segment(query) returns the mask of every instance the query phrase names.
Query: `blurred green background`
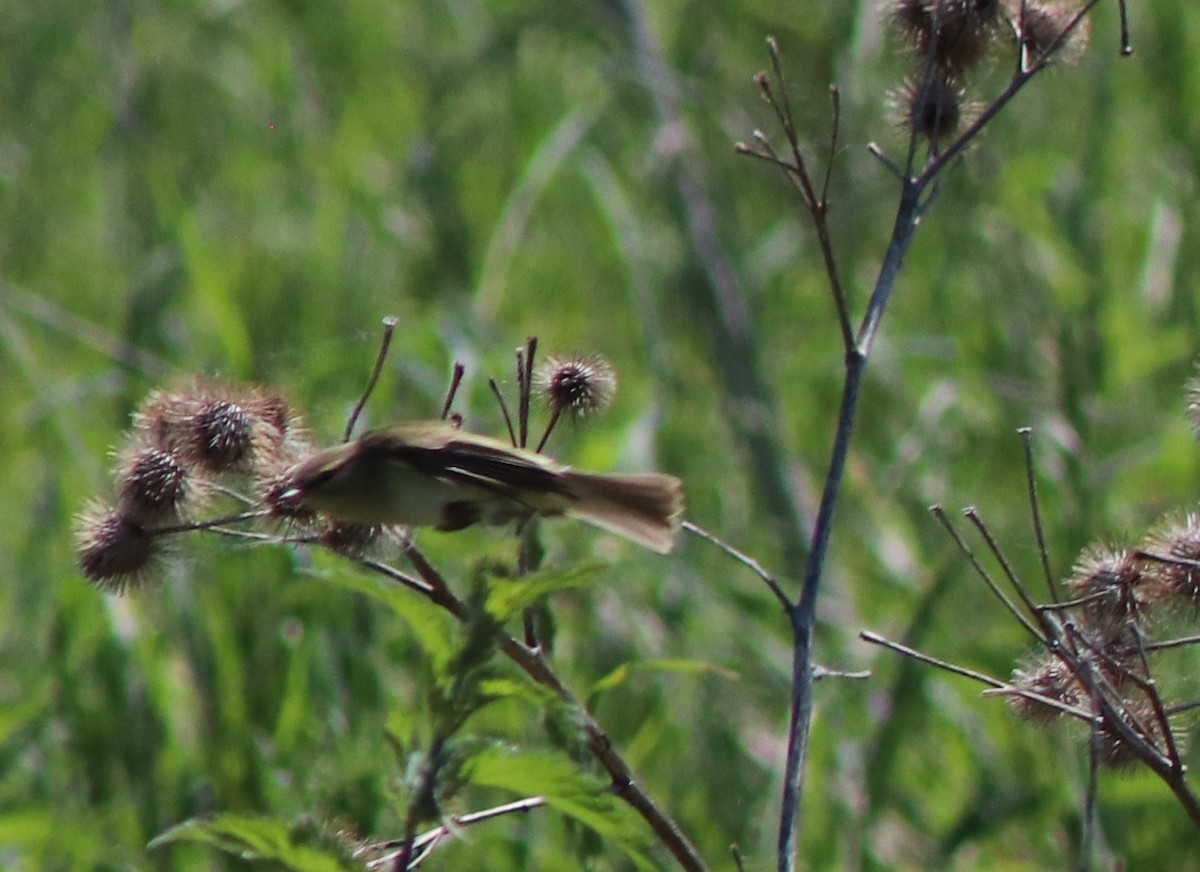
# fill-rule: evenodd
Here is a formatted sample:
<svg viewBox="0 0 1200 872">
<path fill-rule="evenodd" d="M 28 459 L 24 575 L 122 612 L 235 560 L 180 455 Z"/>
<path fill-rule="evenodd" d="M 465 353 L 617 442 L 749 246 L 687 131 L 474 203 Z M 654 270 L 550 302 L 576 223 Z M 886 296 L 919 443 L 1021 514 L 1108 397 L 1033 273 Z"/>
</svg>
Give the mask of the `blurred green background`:
<svg viewBox="0 0 1200 872">
<path fill-rule="evenodd" d="M 339 820 L 365 838 L 401 835 L 400 766 L 383 733 L 390 716 L 419 709 L 419 652 L 408 629 L 374 601 L 320 581 L 293 552 L 193 537 L 176 555 L 163 587 L 118 600 L 93 591 L 76 570 L 71 521 L 89 498 L 110 489 L 109 465 L 131 411 L 151 389 L 192 374 L 277 385 L 304 411 L 319 441 L 334 442 L 367 376 L 384 315 L 400 318 L 394 351 L 366 423 L 437 415 L 454 360 L 468 366 L 460 407 L 475 430 L 500 432 L 487 375 L 512 388 L 513 350 L 533 333 L 548 352 L 601 352 L 617 367 L 622 389 L 607 416 L 555 435 L 550 451 L 582 467 L 669 470 L 687 480 L 690 517 L 776 570 L 791 592 L 830 445 L 843 361 L 814 235 L 780 175 L 732 150 L 758 126 L 782 144 L 751 77 L 766 66 L 765 36 L 777 36 L 811 161 L 824 168 L 831 81 L 842 86 L 843 126 L 831 186 L 835 246 L 858 314 L 889 235 L 898 187 L 865 147 L 904 150 L 887 104 L 906 71 L 872 1 L 600 2 L 201 0 L 6 3 L 0 16 L 0 518 L 0 865 L 7 869 L 238 869 L 246 863 L 194 845 L 146 849 L 150 838 L 188 817 L 223 811 Z M 819 659 L 827 667 L 873 670 L 870 681 L 819 684 L 801 861 L 812 869 L 1063 869 L 1075 858 L 1086 761 L 1080 734 L 1039 734 L 971 685 L 903 663 L 856 640 L 865 626 L 1003 678 L 1026 653 L 1028 641 L 974 579 L 925 508 L 977 504 L 1025 577 L 1038 579 L 1015 428 L 1033 426 L 1053 567 L 1064 574 L 1085 544 L 1136 538 L 1165 512 L 1190 508 L 1200 479 L 1183 393 L 1200 345 L 1198 306 L 1200 11 L 1181 0 L 1144 0 L 1131 7 L 1136 56 L 1119 60 L 1115 2 L 1101 5 L 1084 62 L 1036 80 L 956 167 L 917 235 L 867 378 L 822 600 Z M 623 663 L 697 660 L 720 670 L 636 670 L 592 706 L 652 795 L 676 816 L 715 868 L 732 868 L 728 844 L 739 843 L 753 869 L 772 868 L 791 655 L 786 623 L 765 587 L 738 565 L 695 538 L 664 559 L 583 529 L 551 525 L 545 534 L 552 564 L 600 554 L 607 566 L 590 588 L 555 597 L 555 665 L 580 696 Z M 545 810 L 480 826 L 433 857 L 427 869 L 629 869 L 625 856 Z M 1164 786 L 1146 774 L 1103 775 L 1100 811 L 1105 843 L 1133 869 L 1200 869 L 1196 835 Z M 500 535 L 474 532 L 418 539 L 454 580 Z M 487 732 L 536 747 L 543 740 L 536 709 L 506 707 L 488 715 Z M 1195 698 L 1194 663 L 1179 654 L 1162 666 L 1171 693 Z M 979 101 L 1001 88 L 1011 60 L 971 82 Z M 460 812 L 511 797 L 470 794 Z"/>
</svg>

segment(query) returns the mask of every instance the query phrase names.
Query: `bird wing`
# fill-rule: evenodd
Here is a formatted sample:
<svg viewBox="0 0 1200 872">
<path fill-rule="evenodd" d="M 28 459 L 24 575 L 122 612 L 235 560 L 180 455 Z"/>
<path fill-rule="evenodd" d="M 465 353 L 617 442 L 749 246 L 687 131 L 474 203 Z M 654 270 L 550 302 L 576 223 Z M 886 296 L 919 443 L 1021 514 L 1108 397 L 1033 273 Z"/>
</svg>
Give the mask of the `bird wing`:
<svg viewBox="0 0 1200 872">
<path fill-rule="evenodd" d="M 472 434 L 468 437 L 444 422 L 422 422 L 394 426 L 363 437 L 364 448 L 376 447 L 428 474 L 448 481 L 474 486 L 524 504 L 534 495 L 568 496 L 568 491 L 561 475 L 565 467 L 538 454 L 514 448 L 500 441 Z M 543 506 L 535 505 L 530 507 L 544 510 Z"/>
</svg>

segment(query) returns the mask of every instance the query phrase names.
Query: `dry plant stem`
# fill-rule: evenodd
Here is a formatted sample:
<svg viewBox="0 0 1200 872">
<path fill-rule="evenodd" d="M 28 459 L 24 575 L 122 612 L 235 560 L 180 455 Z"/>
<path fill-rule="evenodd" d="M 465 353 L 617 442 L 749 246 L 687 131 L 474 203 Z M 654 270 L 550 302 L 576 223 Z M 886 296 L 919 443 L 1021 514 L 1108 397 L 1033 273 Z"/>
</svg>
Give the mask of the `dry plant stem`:
<svg viewBox="0 0 1200 872">
<path fill-rule="evenodd" d="M 561 417 L 561 406 L 555 404 L 550 418 L 535 450 L 536 453 L 541 453 L 554 429 Z"/>
<path fill-rule="evenodd" d="M 449 417 L 453 402 L 456 397 L 459 388 L 465 373 L 465 366 L 460 362 L 455 362 L 453 366 L 452 377 L 443 406 L 440 417 L 443 421 Z"/>
<path fill-rule="evenodd" d="M 1076 867 L 1077 872 L 1088 872 L 1092 867 L 1092 857 L 1095 841 L 1095 835 L 1098 830 L 1098 777 L 1100 750 L 1100 734 L 1094 724 L 1089 735 L 1088 774 L 1079 855 Z"/>
<path fill-rule="evenodd" d="M 828 190 L 839 138 L 840 120 L 840 93 L 836 85 L 830 87 L 831 107 L 831 129 L 824 176 L 818 196 L 806 168 L 789 100 L 777 42 L 773 37 L 768 37 L 767 44 L 775 80 L 779 85 L 778 96 L 771 89 L 770 81 L 760 77 L 760 85 L 780 121 L 792 155 L 792 165 L 776 161 L 800 191 L 813 223 L 822 255 L 830 288 L 837 310 L 844 348 L 852 346 L 852 328 L 845 295 L 837 266 L 828 225 Z"/>
<path fill-rule="evenodd" d="M 1166 783 L 1195 827 L 1200 829 L 1200 800 L 1191 790 L 1186 781 L 1186 768 L 1181 763 L 1175 751 L 1170 730 L 1165 725 L 1165 712 L 1159 702 L 1156 707 L 1156 716 L 1163 719 L 1159 724 L 1169 748 L 1166 754 L 1148 742 L 1145 737 L 1131 726 L 1126 717 L 1129 713 L 1114 705 L 1111 694 L 1101 692 L 1102 681 L 1098 680 L 1090 666 L 1083 658 L 1064 659 L 1079 679 L 1093 693 L 1093 706 L 1099 711 L 1104 723 L 1133 749 L 1139 759 Z M 1148 694 L 1152 702 L 1158 698 L 1151 685 Z M 1068 626 L 1068 634 L 1074 636 Z"/>
<path fill-rule="evenodd" d="M 343 437 L 343 442 L 349 442 L 356 423 L 377 383 L 387 356 L 394 331 L 399 319 L 394 316 L 387 316 L 382 319 L 383 333 L 374 365 L 367 384 L 361 397 L 348 419 Z"/>
<path fill-rule="evenodd" d="M 636 782 L 632 771 L 614 747 L 610 738 L 583 705 L 562 682 L 539 650 L 531 649 L 507 634 L 497 634 L 498 646 L 505 655 L 534 681 L 552 691 L 561 702 L 575 711 L 589 750 L 611 778 L 613 793 L 633 808 L 646 822 L 682 867 L 690 872 L 707 872 L 707 867 L 694 846 L 672 818 Z M 421 579 L 417 580 L 385 563 L 368 559 L 358 560 L 361 565 L 419 593 L 464 623 L 470 617 L 466 604 L 449 590 L 444 580 L 415 547 L 410 545 L 405 552 Z"/>
<path fill-rule="evenodd" d="M 152 537 L 172 535 L 205 530 L 210 530 L 245 521 L 262 519 L 270 516 L 270 510 L 258 510 L 225 516 L 202 521 L 192 522 L 169 526 L 146 528 L 146 534 Z"/>
<path fill-rule="evenodd" d="M 446 736 L 439 734 L 434 739 L 426 756 L 418 785 L 409 802 L 406 815 L 405 832 L 398 854 L 393 864 L 393 872 L 408 872 L 412 865 L 419 809 L 428 799 L 432 793 L 441 769 L 442 757 Z"/>
<path fill-rule="evenodd" d="M 803 827 L 801 803 L 807 743 L 812 713 L 812 633 L 816 615 L 816 603 L 836 505 L 857 410 L 860 385 L 872 347 L 903 262 L 933 187 L 945 170 L 1045 65 L 1055 51 L 1099 0 L 1090 0 L 1046 54 L 1027 67 L 1021 62 L 1004 91 L 943 151 L 930 157 L 918 174 L 913 172 L 912 157 L 900 184 L 899 198 L 891 238 L 865 312 L 853 342 L 845 347 L 845 377 L 831 456 L 805 567 L 801 596 L 789 613 L 793 635 L 792 685 L 777 860 L 778 872 L 794 872 L 796 861 L 798 833 Z M 772 104 L 785 130 L 795 127 L 787 105 L 775 100 Z M 825 219 L 824 209 L 816 209 L 808 208 L 819 234 Z M 840 286 L 831 286 L 835 294 L 840 294 Z M 795 167 L 803 173 L 802 162 Z M 1043 615 L 1037 620 L 1049 623 Z"/>
<path fill-rule="evenodd" d="M 518 447 L 518 441 L 516 432 L 505 400 L 498 384 L 494 378 L 489 377 L 489 386 L 500 408 L 510 440 L 514 447 Z"/>
<path fill-rule="evenodd" d="M 1004 555 L 988 527 L 975 508 L 967 508 L 963 513 L 972 523 L 980 533 L 992 554 L 999 563 L 1007 579 L 1025 608 L 1035 621 L 1040 631 L 1040 637 L 1043 641 L 1055 639 L 1059 636 L 1059 629 L 1051 622 L 1047 612 L 1038 608 L 1035 602 L 1025 589 L 1008 560 Z"/>
<path fill-rule="evenodd" d="M 1027 485 L 1031 511 L 1031 519 L 1034 530 L 1039 555 L 1050 596 L 1051 602 L 1059 602 L 1061 598 L 1057 589 L 1049 561 L 1037 492 L 1031 435 L 1032 431 L 1028 426 L 1017 430 L 1022 443 Z"/>
<path fill-rule="evenodd" d="M 1010 687 L 1003 682 L 990 676 L 936 658 L 894 641 L 868 630 L 861 630 L 859 636 L 862 640 L 882 647 L 925 664 L 930 665 L 948 672 L 977 681 L 997 690 L 1005 690 Z"/>
<path fill-rule="evenodd" d="M 958 534 L 950 523 L 941 506 L 931 506 L 930 511 L 939 521 L 977 574 L 989 589 L 1001 602 L 1013 617 L 1025 627 L 1036 640 L 1042 641 L 1042 636 L 1021 611 L 1016 607 L 986 570 L 979 562 L 974 553 Z"/>
<path fill-rule="evenodd" d="M 1146 643 L 1144 647 L 1147 652 L 1152 652 L 1177 648 L 1184 647 L 1200 643 L 1200 635 L 1190 636 L 1156 642 Z"/>
<path fill-rule="evenodd" d="M 689 521 L 684 521 L 681 526 L 686 530 L 712 544 L 759 576 L 787 612 L 791 607 L 791 601 L 779 585 L 774 576 L 770 573 L 755 560 L 722 540 L 713 534 Z"/>
<path fill-rule="evenodd" d="M 516 447 L 525 448 L 528 443 L 530 404 L 532 389 L 533 365 L 537 347 L 537 337 L 529 337 L 524 348 L 517 351 L 518 411 L 519 441 Z"/>
</svg>

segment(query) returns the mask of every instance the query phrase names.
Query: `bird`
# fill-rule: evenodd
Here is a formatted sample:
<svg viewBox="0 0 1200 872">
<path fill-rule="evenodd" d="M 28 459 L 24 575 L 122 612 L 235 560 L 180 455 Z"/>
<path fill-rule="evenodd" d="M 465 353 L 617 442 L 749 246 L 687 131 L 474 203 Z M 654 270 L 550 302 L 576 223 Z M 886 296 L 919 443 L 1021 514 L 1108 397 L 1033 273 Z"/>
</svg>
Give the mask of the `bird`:
<svg viewBox="0 0 1200 872">
<path fill-rule="evenodd" d="M 318 452 L 301 461 L 287 473 L 283 501 L 344 523 L 430 527 L 444 531 L 462 530 L 477 523 L 501 524 L 534 516 L 575 518 L 662 554 L 672 551 L 682 522 L 685 500 L 682 480 L 662 473 L 610 474 L 577 471 L 546 456 L 495 439 L 466 432 L 444 420 L 397 423 L 372 430 L 354 440 Z"/>
</svg>

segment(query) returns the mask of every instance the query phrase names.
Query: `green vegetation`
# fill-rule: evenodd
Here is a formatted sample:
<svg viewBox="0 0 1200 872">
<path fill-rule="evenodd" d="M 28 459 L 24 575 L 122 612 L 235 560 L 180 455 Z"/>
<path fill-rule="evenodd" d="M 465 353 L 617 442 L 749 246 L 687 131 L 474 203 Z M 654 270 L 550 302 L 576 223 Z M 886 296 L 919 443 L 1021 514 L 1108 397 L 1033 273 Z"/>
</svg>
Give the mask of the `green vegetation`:
<svg viewBox="0 0 1200 872">
<path fill-rule="evenodd" d="M 832 81 L 840 86 L 843 128 L 830 184 L 832 238 L 856 320 L 877 273 L 896 207 L 897 184 L 866 145 L 902 156 L 906 142 L 887 105 L 909 69 L 872 2 L 554 4 L 390 2 L 41 2 L 6 8 L 0 27 L 0 428 L 0 858 L 4 869 L 247 869 L 243 851 L 308 869 L 338 868 L 339 830 L 373 841 L 402 838 L 411 807 L 424 823 L 542 794 L 547 806 L 472 825 L 437 848 L 424 867 L 512 870 L 675 868 L 668 851 L 608 783 L 581 735 L 581 715 L 494 651 L 493 621 L 520 637 L 519 610 L 536 597 L 555 674 L 603 728 L 646 792 L 678 822 L 713 869 L 734 869 L 728 845 L 739 844 L 748 869 L 774 868 L 791 665 L 791 633 L 771 592 L 739 563 L 692 535 L 665 558 L 579 524 L 541 524 L 542 571 L 514 588 L 493 577 L 516 553 L 503 530 L 417 531 L 416 543 L 475 617 L 462 626 L 433 604 L 327 552 L 190 533 L 167 557 L 162 583 L 120 598 L 89 587 L 76 564 L 75 517 L 95 495 L 112 493 L 111 455 L 146 395 L 194 376 L 271 385 L 303 412 L 317 444 L 335 444 L 370 372 L 385 315 L 399 318 L 391 355 L 362 424 L 438 417 L 455 361 L 467 366 L 456 406 L 474 432 L 504 434 L 488 375 L 514 396 L 514 350 L 535 334 L 544 353 L 602 353 L 621 381 L 610 409 L 578 426 L 558 425 L 546 451 L 581 469 L 672 472 L 687 483 L 688 518 L 772 569 L 793 597 L 834 429 L 844 356 L 818 245 L 795 193 L 774 169 L 733 151 L 757 127 L 782 142 L 752 76 L 768 66 L 764 37 L 777 38 L 802 138 L 823 173 Z M 1200 476 L 1184 391 L 1200 346 L 1198 11 L 1179 0 L 1144 0 L 1131 7 L 1135 57 L 1120 59 L 1116 4 L 1098 7 L 1086 56 L 1033 82 L 950 171 L 910 250 L 867 373 L 819 609 L 817 660 L 828 669 L 873 671 L 869 681 L 820 681 L 805 788 L 800 864 L 809 869 L 1064 869 L 1076 861 L 1087 771 L 1086 733 L 1037 730 L 979 688 L 860 642 L 863 626 L 1004 679 L 1031 654 L 1029 639 L 977 581 L 926 507 L 976 504 L 1035 594 L 1043 593 L 1016 428 L 1031 425 L 1052 567 L 1064 576 L 1088 542 L 1136 542 L 1164 513 L 1192 508 Z M 1196 833 L 1162 781 L 1139 770 L 1100 774 L 1100 843 L 1134 869 L 1198 869 Z M 450 796 L 420 796 L 422 755 L 441 739 Z M 1195 652 L 1177 654 L 1173 697 L 1196 698 Z M 1004 66 L 973 81 L 972 98 L 984 100 L 1007 80 Z M 727 264 L 737 298 L 714 291 L 713 264 Z M 697 247 L 697 223 L 710 214 L 716 248 Z"/>
</svg>

